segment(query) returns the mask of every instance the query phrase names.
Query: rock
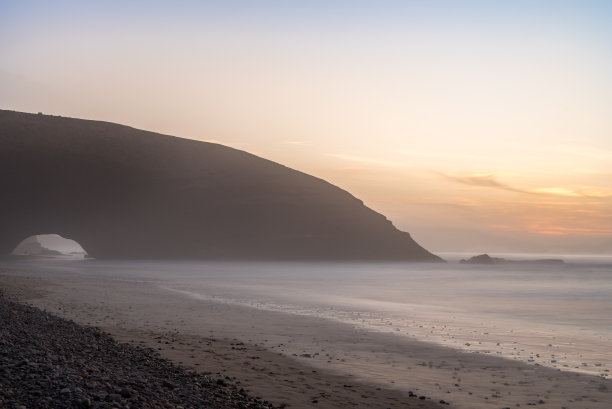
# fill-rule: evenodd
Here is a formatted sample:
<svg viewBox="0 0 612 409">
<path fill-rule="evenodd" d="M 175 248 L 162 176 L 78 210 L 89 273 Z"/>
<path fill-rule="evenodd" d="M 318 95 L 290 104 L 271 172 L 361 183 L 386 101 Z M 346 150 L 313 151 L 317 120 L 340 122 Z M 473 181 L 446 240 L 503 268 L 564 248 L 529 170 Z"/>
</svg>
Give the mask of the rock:
<svg viewBox="0 0 612 409">
<path fill-rule="evenodd" d="M 110 123 L 0 110 L 0 184 L 4 201 L 0 200 L 0 254 L 8 254 L 21 239 L 32 232 L 59 233 L 78 241 L 95 258 L 126 258 L 278 260 L 354 260 L 443 261 L 415 242 L 409 233 L 400 231 L 384 216 L 365 206 L 363 202 L 340 188 L 320 179 L 248 153 L 217 144 L 172 137 Z"/>
<path fill-rule="evenodd" d="M 105 400 L 108 402 L 120 402 L 121 400 L 121 395 L 119 394 L 114 393 L 106 396 Z"/>
<path fill-rule="evenodd" d="M 467 260 L 462 259 L 459 263 L 466 264 L 496 264 L 505 262 L 506 260 L 499 258 L 490 257 L 488 254 L 483 254 L 475 256 L 474 256 Z"/>
<path fill-rule="evenodd" d="M 11 254 L 18 256 L 42 256 L 51 257 L 74 258 L 86 258 L 87 254 L 80 244 L 73 240 L 67 239 L 55 234 L 42 234 L 29 236 L 18 244 Z"/>
<path fill-rule="evenodd" d="M 546 265 L 550 264 L 554 265 L 565 264 L 564 260 L 558 259 L 546 259 L 524 260 L 509 260 L 502 258 L 491 257 L 487 254 L 482 254 L 472 257 L 467 260 L 464 259 L 460 260 L 460 263 L 465 264 L 527 264 Z"/>
<path fill-rule="evenodd" d="M 150 350 L 119 344 L 107 335 L 94 328 L 83 327 L 32 307 L 11 302 L 2 297 L 0 292 L 0 396 L 0 407 L 12 408 L 16 407 L 48 409 L 55 408 L 90 408 L 161 407 L 184 408 L 205 407 L 213 409 L 228 408 L 270 409 L 274 406 L 261 400 L 250 397 L 246 391 L 239 391 L 231 378 L 222 379 L 221 383 L 213 382 L 203 374 L 187 371 L 161 358 Z M 91 372 L 90 368 L 104 368 Z M 54 363 L 47 366 L 43 362 Z"/>
</svg>

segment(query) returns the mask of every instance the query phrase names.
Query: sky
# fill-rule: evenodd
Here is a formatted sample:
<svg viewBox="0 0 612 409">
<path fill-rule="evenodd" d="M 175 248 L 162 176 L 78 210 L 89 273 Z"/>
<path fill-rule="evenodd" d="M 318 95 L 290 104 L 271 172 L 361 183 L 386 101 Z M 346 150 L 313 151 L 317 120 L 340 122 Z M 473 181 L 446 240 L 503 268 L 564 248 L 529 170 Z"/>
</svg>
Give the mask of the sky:
<svg viewBox="0 0 612 409">
<path fill-rule="evenodd" d="M 360 1 L 319 0 L 301 1 L 26 1 L 0 0 L 0 108 L 108 121 L 181 137 L 216 142 L 249 152 L 327 180 L 358 197 L 433 252 L 612 253 L 612 1 L 462 1 Z"/>
</svg>

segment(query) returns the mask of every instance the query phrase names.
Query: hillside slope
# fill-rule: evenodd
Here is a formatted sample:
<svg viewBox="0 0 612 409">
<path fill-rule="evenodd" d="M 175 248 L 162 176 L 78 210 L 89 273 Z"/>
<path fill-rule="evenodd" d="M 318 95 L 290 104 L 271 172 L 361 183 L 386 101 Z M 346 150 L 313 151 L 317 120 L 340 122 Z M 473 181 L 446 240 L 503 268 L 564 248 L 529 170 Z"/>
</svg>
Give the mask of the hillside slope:
<svg viewBox="0 0 612 409">
<path fill-rule="evenodd" d="M 438 257 L 423 249 L 407 233 L 399 231 L 383 216 L 373 211 L 347 192 L 322 180 L 247 153 L 220 145 L 162 135 L 111 123 L 0 110 L 0 185 L 3 193 L 0 202 L 0 254 L 9 254 L 21 240 L 33 234 L 54 233 L 78 241 L 91 256 L 99 258 L 172 258 L 288 260 L 392 260 L 441 261 Z"/>
</svg>

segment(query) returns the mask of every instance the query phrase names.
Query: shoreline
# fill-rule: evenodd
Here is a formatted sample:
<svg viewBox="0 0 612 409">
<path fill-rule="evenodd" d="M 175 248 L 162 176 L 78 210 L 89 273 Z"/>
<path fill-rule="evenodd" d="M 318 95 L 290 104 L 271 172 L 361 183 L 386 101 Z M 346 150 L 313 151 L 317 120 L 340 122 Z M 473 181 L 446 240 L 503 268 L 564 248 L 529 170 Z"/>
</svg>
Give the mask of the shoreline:
<svg viewBox="0 0 612 409">
<path fill-rule="evenodd" d="M 166 408 L 205 407 L 214 409 L 231 408 L 275 409 L 269 402 L 249 396 L 233 382 L 216 381 L 209 377 L 183 368 L 168 360 L 162 359 L 153 349 L 119 343 L 109 335 L 96 328 L 83 326 L 28 305 L 12 300 L 0 290 L 0 400 L 0 407 L 20 409 L 33 408 L 80 408 L 84 409 L 143 408 Z"/>
<path fill-rule="evenodd" d="M 587 401 L 589 408 L 607 408 L 612 401 L 609 382 L 596 377 L 570 373 L 495 357 L 467 353 L 419 341 L 400 340 L 392 334 L 373 333 L 320 319 L 297 317 L 233 306 L 220 306 L 210 302 L 186 301 L 179 306 L 173 298 L 164 299 L 164 309 L 155 310 L 156 317 L 139 310 L 152 304 L 143 297 L 145 284 L 128 288 L 132 285 L 123 281 L 121 290 L 115 283 L 73 273 L 51 277 L 29 271 L 13 272 L 0 272 L 0 282 L 19 298 L 81 323 L 99 326 L 120 341 L 155 348 L 162 356 L 182 365 L 216 375 L 233 377 L 252 394 L 278 405 L 283 397 L 290 407 L 420 407 L 413 405 L 430 404 L 434 407 L 469 408 L 519 407 L 534 405 L 543 408 L 584 408 Z M 181 321 L 181 314 L 196 310 L 200 315 L 188 315 L 199 323 L 191 325 Z M 278 329 L 294 322 L 300 333 L 282 334 Z M 122 304 L 121 295 L 112 296 L 114 289 L 134 297 L 129 305 Z M 422 400 L 410 397 L 410 393 L 431 398 Z M 171 313 L 172 308 L 177 308 L 177 316 Z M 219 323 L 223 318 L 233 322 Z M 440 405 L 441 399 L 451 405 Z"/>
<path fill-rule="evenodd" d="M 221 339 L 173 332 L 165 333 L 104 326 L 95 326 L 118 342 L 156 351 L 160 357 L 188 370 L 194 370 L 213 379 L 229 383 L 260 402 L 269 402 L 277 407 L 296 408 L 330 408 L 353 407 L 423 409 L 453 408 L 447 404 L 432 401 L 431 397 L 357 382 L 353 377 L 318 370 L 276 352 L 272 352 L 261 346 L 242 342 L 238 340 Z M 49 291 L 45 289 L 54 284 L 37 277 L 14 275 L 14 272 L 0 269 L 0 289 L 16 302 L 39 309 L 36 305 Z"/>
</svg>

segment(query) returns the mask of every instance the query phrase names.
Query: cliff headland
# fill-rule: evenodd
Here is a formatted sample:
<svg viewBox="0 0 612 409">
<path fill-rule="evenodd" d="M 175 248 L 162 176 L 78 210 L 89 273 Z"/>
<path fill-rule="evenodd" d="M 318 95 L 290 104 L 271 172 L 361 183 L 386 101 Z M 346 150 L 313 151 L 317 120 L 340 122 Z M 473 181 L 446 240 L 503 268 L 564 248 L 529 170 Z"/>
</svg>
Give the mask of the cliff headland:
<svg viewBox="0 0 612 409">
<path fill-rule="evenodd" d="M 3 199 L 0 203 L 0 254 L 9 254 L 20 241 L 31 235 L 53 233 L 77 241 L 92 257 L 124 259 L 343 260 L 443 261 L 416 243 L 408 233 L 400 231 L 382 215 L 370 209 L 349 193 L 325 181 L 251 154 L 221 145 L 158 134 L 111 123 L 0 110 L 0 183 L 3 187 Z"/>
</svg>

